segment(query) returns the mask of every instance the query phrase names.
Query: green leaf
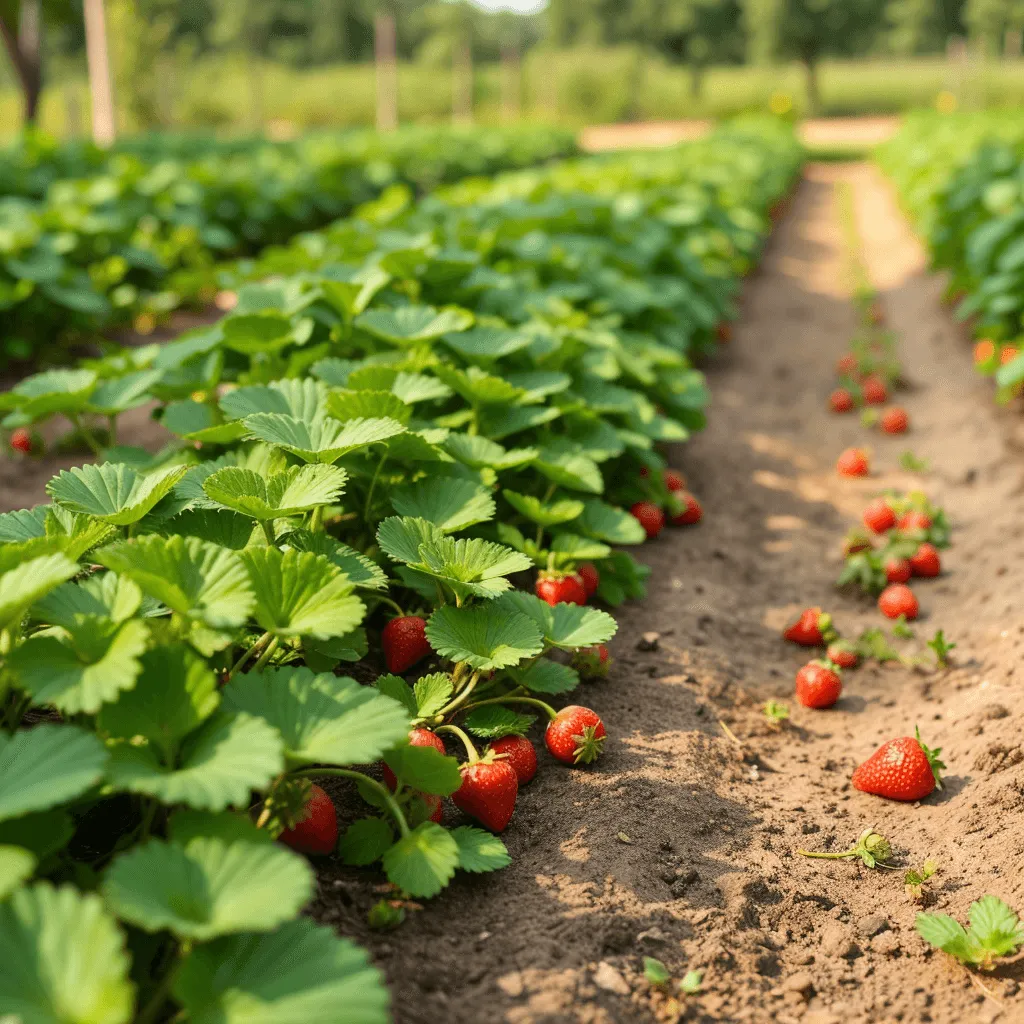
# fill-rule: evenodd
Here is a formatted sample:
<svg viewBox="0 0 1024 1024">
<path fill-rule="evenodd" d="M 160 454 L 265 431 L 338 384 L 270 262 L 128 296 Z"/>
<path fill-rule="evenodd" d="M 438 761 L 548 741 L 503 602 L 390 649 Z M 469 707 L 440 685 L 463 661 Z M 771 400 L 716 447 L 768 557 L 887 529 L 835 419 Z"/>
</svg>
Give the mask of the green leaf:
<svg viewBox="0 0 1024 1024">
<path fill-rule="evenodd" d="M 241 842 L 271 845 L 275 841 L 269 829 L 258 828 L 246 813 L 236 812 L 214 813 L 185 808 L 173 812 L 168 821 L 167 831 L 169 838 L 183 847 L 196 838 L 212 838 L 228 843 Z"/>
<path fill-rule="evenodd" d="M 383 866 L 388 880 L 413 897 L 426 899 L 437 895 L 450 881 L 459 865 L 460 853 L 458 844 L 449 832 L 435 823 L 426 821 L 396 843 L 383 856 Z"/>
<path fill-rule="evenodd" d="M 524 670 L 513 668 L 509 669 L 509 673 L 516 683 L 535 693 L 554 694 L 568 693 L 576 688 L 580 681 L 578 673 L 569 666 L 542 657 Z"/>
<path fill-rule="evenodd" d="M 79 567 L 63 554 L 51 554 L 27 560 L 8 569 L 0 552 L 0 630 L 7 629 L 18 624 L 30 606 L 76 574 Z"/>
<path fill-rule="evenodd" d="M 82 895 L 69 885 L 56 889 L 44 882 L 15 892 L 9 901 L 0 904 L 0 961 L 8 968 L 0 972 L 0 1008 L 27 1024 L 127 1024 L 134 1018 L 135 990 L 129 978 L 130 959 L 126 951 L 124 936 L 96 894 Z"/>
<path fill-rule="evenodd" d="M 469 361 L 493 362 L 530 346 L 532 339 L 529 334 L 508 328 L 479 326 L 460 333 L 448 334 L 443 337 L 444 343 Z"/>
<path fill-rule="evenodd" d="M 191 400 L 182 400 L 169 403 L 164 408 L 160 423 L 168 431 L 187 441 L 216 444 L 228 444 L 238 440 L 245 436 L 245 426 L 237 421 L 224 422 L 219 413 L 208 404 Z"/>
<path fill-rule="evenodd" d="M 411 717 L 417 716 L 418 710 L 415 696 L 412 689 L 403 678 L 395 675 L 388 674 L 378 677 L 374 685 L 381 693 L 389 697 L 405 707 Z"/>
<path fill-rule="evenodd" d="M 491 468 L 499 471 L 527 465 L 537 457 L 537 450 L 532 448 L 508 450 L 495 442 L 479 435 L 470 435 L 462 433 L 451 433 L 444 443 L 445 450 L 457 460 L 475 469 Z"/>
<path fill-rule="evenodd" d="M 570 533 L 560 533 L 552 539 L 551 550 L 554 554 L 554 568 L 571 567 L 583 561 L 599 561 L 608 557 L 611 553 L 611 548 L 606 544 Z"/>
<path fill-rule="evenodd" d="M 603 493 L 604 485 L 600 469 L 593 460 L 575 451 L 569 443 L 553 442 L 541 449 L 534 464 L 541 473 L 554 483 L 570 489 L 597 494 Z"/>
<path fill-rule="evenodd" d="M 566 523 L 578 518 L 584 510 L 584 504 L 580 501 L 567 499 L 548 504 L 531 495 L 525 495 L 506 489 L 501 492 L 503 497 L 519 512 L 531 521 L 545 528 Z"/>
<path fill-rule="evenodd" d="M 391 496 L 391 502 L 396 511 L 403 516 L 421 518 L 433 524 L 445 533 L 457 532 L 477 523 L 488 521 L 494 517 L 496 509 L 494 501 L 486 488 L 469 480 L 441 477 L 432 477 L 397 490 Z"/>
<path fill-rule="evenodd" d="M 444 708 L 451 698 L 454 688 L 451 676 L 446 673 L 434 673 L 417 679 L 413 689 L 417 716 L 425 718 L 437 714 Z"/>
<path fill-rule="evenodd" d="M 99 781 L 109 756 L 96 736 L 75 726 L 44 723 L 11 735 L 0 732 L 0 822 L 34 812 L 46 810 L 79 797 Z"/>
<path fill-rule="evenodd" d="M 690 970 L 684 976 L 680 982 L 679 987 L 684 994 L 692 995 L 697 993 L 701 990 L 703 975 L 701 971 L 697 970 Z"/>
<path fill-rule="evenodd" d="M 143 404 L 149 397 L 149 389 L 163 376 L 160 370 L 144 370 L 126 374 L 120 377 L 102 381 L 89 397 L 87 406 L 89 411 L 108 416 L 116 415 Z"/>
<path fill-rule="evenodd" d="M 338 852 L 343 862 L 355 866 L 367 866 L 380 860 L 394 842 L 393 830 L 388 822 L 380 818 L 370 817 L 355 821 L 350 825 L 339 841 Z"/>
<path fill-rule="evenodd" d="M 1024 926 L 1015 911 L 996 896 L 987 895 L 971 905 L 969 912 L 970 935 L 973 940 L 996 957 L 1012 954 L 1018 946 L 1024 945 Z"/>
<path fill-rule="evenodd" d="M 31 637 L 11 654 L 9 664 L 19 686 L 32 696 L 36 705 L 51 705 L 66 714 L 95 713 L 105 703 L 116 699 L 119 693 L 133 687 L 141 670 L 140 657 L 148 642 L 149 632 L 145 623 L 134 619 L 119 625 L 108 620 L 91 617 L 63 638 L 48 635 Z"/>
<path fill-rule="evenodd" d="M 388 418 L 404 424 L 408 423 L 412 410 L 404 401 L 389 391 L 365 390 L 332 391 L 326 403 L 330 415 L 342 422 L 364 418 Z"/>
<path fill-rule="evenodd" d="M 406 404 L 415 404 L 421 402 L 443 400 L 451 396 L 451 389 L 437 378 L 423 374 L 404 372 L 397 373 L 389 389 Z"/>
<path fill-rule="evenodd" d="M 646 533 L 637 519 L 626 511 L 607 504 L 597 499 L 587 499 L 584 503 L 584 510 L 580 518 L 574 522 L 574 529 L 593 538 L 612 544 L 623 545 L 642 544 L 646 538 Z"/>
<path fill-rule="evenodd" d="M 453 391 L 460 395 L 471 405 L 476 406 L 480 405 L 485 406 L 498 405 L 508 407 L 520 403 L 525 396 L 525 391 L 512 385 L 505 378 L 489 374 L 477 367 L 471 366 L 466 371 L 450 365 L 440 364 L 433 367 L 433 372 Z"/>
<path fill-rule="evenodd" d="M 327 389 L 321 382 L 306 378 L 274 381 L 268 385 L 241 387 L 229 391 L 220 398 L 219 405 L 224 414 L 232 419 L 241 419 L 257 413 L 273 413 L 286 415 L 309 423 L 325 411 Z"/>
<path fill-rule="evenodd" d="M 282 414 L 261 413 L 248 416 L 243 421 L 252 436 L 290 452 L 308 463 L 334 463 L 343 456 L 361 448 L 385 441 L 404 432 L 406 428 L 398 421 L 387 418 L 350 420 L 343 424 L 333 419 L 318 419 L 308 422 Z"/>
<path fill-rule="evenodd" d="M 666 967 L 660 960 L 650 957 L 644 957 L 644 970 L 645 978 L 649 984 L 656 986 L 665 985 L 672 979 Z"/>
<path fill-rule="evenodd" d="M 40 863 L 51 855 L 66 846 L 74 834 L 75 826 L 70 814 L 63 810 L 51 810 L 24 815 L 15 819 L 0 823 L 0 844 L 17 846 L 30 851 Z"/>
<path fill-rule="evenodd" d="M 384 760 L 394 773 L 403 783 L 420 792 L 441 796 L 448 796 L 460 788 L 462 781 L 457 759 L 442 754 L 432 746 L 413 746 L 406 740 L 385 753 Z"/>
<path fill-rule="evenodd" d="M 394 309 L 376 309 L 360 314 L 355 320 L 355 325 L 375 337 L 394 345 L 405 346 L 436 339 L 446 334 L 466 330 L 473 322 L 473 315 L 466 310 L 450 309 L 439 311 L 432 307 L 408 305 Z"/>
<path fill-rule="evenodd" d="M 344 470 L 336 466 L 313 464 L 290 468 L 266 478 L 251 470 L 238 467 L 227 467 L 211 475 L 203 484 L 206 494 L 219 504 L 261 521 L 302 514 L 315 508 L 335 504 L 343 491 L 348 476 Z"/>
<path fill-rule="evenodd" d="M 480 419 L 480 431 L 488 437 L 499 440 L 510 435 L 538 428 L 562 416 L 562 409 L 551 405 L 511 406 L 491 406 L 483 409 Z"/>
<path fill-rule="evenodd" d="M 105 618 L 119 624 L 132 617 L 139 609 L 142 599 L 141 591 L 135 583 L 114 573 L 99 573 L 79 582 L 70 582 L 60 585 L 33 606 L 32 615 L 36 620 L 62 626 L 71 631 L 83 618 L 96 619 Z"/>
<path fill-rule="evenodd" d="M 245 550 L 241 556 L 249 572 L 256 595 L 255 617 L 263 629 L 283 638 L 305 636 L 326 639 L 345 635 L 360 625 L 365 614 L 365 606 L 353 592 L 352 584 L 326 557 L 292 549 L 283 552 L 275 548 L 264 547 Z"/>
<path fill-rule="evenodd" d="M 443 657 L 454 662 L 465 662 L 478 671 L 485 672 L 514 665 L 541 652 L 543 648 L 542 633 L 533 619 L 510 608 L 500 610 L 489 604 L 483 606 L 464 608 L 442 607 L 433 613 L 426 628 L 426 637 L 432 648 Z"/>
<path fill-rule="evenodd" d="M 284 924 L 275 932 L 263 935 L 242 935 L 216 940 L 195 949 L 185 961 L 172 989 L 175 997 L 185 1008 L 193 1024 L 338 1024 L 342 1006 L 346 1024 L 389 1024 L 389 996 L 378 970 L 369 964 L 367 953 L 347 940 L 336 938 L 331 928 L 319 927 L 306 918 Z"/>
<path fill-rule="evenodd" d="M 228 843 L 216 838 L 195 838 L 185 846 L 154 840 L 117 857 L 105 875 L 102 891 L 107 905 L 122 919 L 149 932 L 167 930 L 179 938 L 203 942 L 229 933 L 269 931 L 296 915 L 309 900 L 313 891 L 313 872 L 305 859 L 280 846 L 245 842 Z"/>
<path fill-rule="evenodd" d="M 925 941 L 964 962 L 971 963 L 977 962 L 977 952 L 963 927 L 951 917 L 941 914 L 929 914 L 919 913 L 914 921 L 918 932 Z"/>
<path fill-rule="evenodd" d="M 351 679 L 328 674 L 316 675 L 306 668 L 279 668 L 235 677 L 223 691 L 225 707 L 246 712 L 265 721 L 279 732 L 284 742 L 286 756 L 292 765 L 323 764 L 342 766 L 367 763 L 377 759 L 394 744 L 406 738 L 411 724 L 409 714 L 402 705 L 373 687 L 362 686 Z"/>
<path fill-rule="evenodd" d="M 546 645 L 566 650 L 572 650 L 607 643 L 618 629 L 613 617 L 600 610 L 579 605 L 562 603 L 552 606 L 533 595 L 520 591 L 512 591 L 502 596 L 496 603 L 496 608 L 520 613 L 532 619 L 541 631 Z"/>
<path fill-rule="evenodd" d="M 228 316 L 221 323 L 223 334 L 223 344 L 228 348 L 246 355 L 275 352 L 292 343 L 299 342 L 301 327 L 293 327 L 292 318 L 271 312 Z"/>
<path fill-rule="evenodd" d="M 21 415 L 31 421 L 41 420 L 59 413 L 74 413 L 83 409 L 96 384 L 97 376 L 92 370 L 64 370 L 45 371 L 22 380 L 0 399 L 0 409 L 11 408 L 17 409 Z"/>
<path fill-rule="evenodd" d="M 467 716 L 464 722 L 464 727 L 473 734 L 485 739 L 494 739 L 509 735 L 525 735 L 536 720 L 535 716 L 522 714 L 500 705 L 489 705 L 474 709 Z"/>
<path fill-rule="evenodd" d="M 209 719 L 183 743 L 178 757 L 172 766 L 162 762 L 151 746 L 138 747 L 125 742 L 113 747 L 107 774 L 115 789 L 153 796 L 168 804 L 182 803 L 198 809 L 220 811 L 230 806 L 247 807 L 253 790 L 263 790 L 284 768 L 282 741 L 278 732 L 261 720 L 244 715 L 217 714 Z"/>
<path fill-rule="evenodd" d="M 379 566 L 369 558 L 344 544 L 324 532 L 311 532 L 307 530 L 297 530 L 287 534 L 284 541 L 287 546 L 300 551 L 305 551 L 324 556 L 343 573 L 355 587 L 373 590 L 386 589 L 388 584 L 387 576 Z"/>
<path fill-rule="evenodd" d="M 0 845 L 0 903 L 4 900 L 13 892 L 32 876 L 36 866 L 36 857 L 29 851 L 21 847 L 5 845 Z"/>
<path fill-rule="evenodd" d="M 182 617 L 215 629 L 233 629 L 246 623 L 255 600 L 246 567 L 237 553 L 191 537 L 150 535 L 110 545 L 95 552 L 95 559 L 112 570 L 135 581 L 141 589 Z"/>
<path fill-rule="evenodd" d="M 138 736 L 144 737 L 159 753 L 160 759 L 166 763 L 173 762 L 182 741 L 212 715 L 221 704 L 216 677 L 206 663 L 183 644 L 153 648 L 142 656 L 142 676 L 134 689 L 120 695 L 117 701 L 102 708 L 98 720 L 98 730 L 110 737 L 129 741 Z"/>
<path fill-rule="evenodd" d="M 105 463 L 101 465 L 89 464 L 63 471 L 47 484 L 47 492 L 56 503 L 72 512 L 93 516 L 101 521 L 115 525 L 128 525 L 139 521 L 180 481 L 187 471 L 186 466 L 171 466 L 156 470 L 144 476 L 125 464 Z"/>
<path fill-rule="evenodd" d="M 0 544 L 19 543 L 45 537 L 48 506 L 38 505 L 30 509 L 22 509 L 0 514 Z"/>
<path fill-rule="evenodd" d="M 461 826 L 450 832 L 458 847 L 459 857 L 458 869 L 473 873 L 484 873 L 502 869 L 511 863 L 511 858 L 502 840 L 496 836 L 483 830 L 469 826 Z"/>
<path fill-rule="evenodd" d="M 246 547 L 259 527 L 248 517 L 222 508 L 193 508 L 182 512 L 161 526 L 161 533 L 171 536 L 193 537 L 217 546 L 237 551 Z"/>
</svg>

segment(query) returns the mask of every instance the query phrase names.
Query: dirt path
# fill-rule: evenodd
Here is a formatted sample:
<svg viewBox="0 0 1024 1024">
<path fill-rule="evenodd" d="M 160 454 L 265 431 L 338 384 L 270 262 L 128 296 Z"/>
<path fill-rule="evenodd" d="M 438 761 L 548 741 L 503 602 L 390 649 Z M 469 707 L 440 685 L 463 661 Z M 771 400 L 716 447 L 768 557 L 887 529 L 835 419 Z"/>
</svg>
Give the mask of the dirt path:
<svg viewBox="0 0 1024 1024">
<path fill-rule="evenodd" d="M 1024 568 L 1022 465 L 1005 447 L 1006 426 L 970 369 L 967 345 L 939 306 L 939 283 L 923 275 L 922 258 L 877 174 L 866 167 L 812 167 L 748 294 L 734 342 L 709 370 L 714 399 L 710 428 L 677 454 L 708 512 L 704 525 L 642 549 L 655 568 L 649 600 L 623 611 L 610 679 L 583 692 L 615 732 L 597 771 L 565 771 L 545 757 L 506 837 L 515 863 L 497 876 L 462 880 L 393 935 L 369 934 L 363 923 L 372 894 L 356 875 L 325 876 L 317 915 L 370 944 L 395 994 L 397 1024 L 612 1022 L 675 1019 L 639 974 L 644 953 L 662 958 L 678 978 L 689 967 L 705 970 L 703 993 L 689 999 L 687 1020 L 761 1022 L 1024 1021 L 1024 962 L 1008 966 L 986 981 L 991 999 L 943 956 L 927 954 L 912 927 L 915 911 L 898 874 L 796 857 L 796 848 L 841 849 L 869 825 L 879 826 L 911 864 L 939 858 L 931 908 L 962 915 L 973 900 L 990 891 L 1024 908 L 1024 754 L 1017 663 L 1024 648 L 1018 581 Z M 880 620 L 870 604 L 835 594 L 839 539 L 874 491 L 918 482 L 894 470 L 907 447 L 936 467 L 922 485 L 949 510 L 955 531 L 946 577 L 919 588 L 925 613 L 921 638 L 942 626 L 958 643 L 956 668 L 942 675 L 869 667 L 848 675 L 846 695 L 832 712 L 794 711 L 793 726 L 777 737 L 760 721 L 759 706 L 768 696 L 791 700 L 793 674 L 805 658 L 779 640 L 778 628 L 800 607 L 820 603 L 849 634 Z M 824 412 L 835 360 L 855 326 L 845 284 L 833 186 L 839 176 L 854 181 L 867 258 L 896 331 L 914 389 L 905 398 L 915 429 L 908 438 L 875 441 L 878 475 L 867 481 L 838 483 L 832 468 L 839 450 L 866 437 L 857 420 Z M 912 732 L 915 722 L 949 764 L 947 788 L 920 806 L 895 805 L 850 789 L 850 771 L 885 738 Z M 649 629 L 661 633 L 657 651 L 637 651 L 637 639 Z M 743 740 L 747 760 L 718 728 L 720 718 Z"/>
</svg>

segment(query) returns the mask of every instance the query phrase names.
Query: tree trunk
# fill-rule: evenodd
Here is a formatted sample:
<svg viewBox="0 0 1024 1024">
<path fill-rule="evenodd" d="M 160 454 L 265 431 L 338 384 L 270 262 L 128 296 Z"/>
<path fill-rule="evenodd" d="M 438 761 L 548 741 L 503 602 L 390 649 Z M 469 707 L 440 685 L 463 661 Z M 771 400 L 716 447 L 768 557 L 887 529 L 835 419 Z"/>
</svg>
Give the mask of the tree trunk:
<svg viewBox="0 0 1024 1024">
<path fill-rule="evenodd" d="M 396 29 L 394 17 L 389 14 L 378 14 L 374 21 L 374 40 L 376 80 L 376 126 L 379 131 L 392 131 L 398 127 L 396 52 Z"/>
<path fill-rule="evenodd" d="M 102 147 L 108 147 L 113 144 L 116 134 L 112 87 L 103 0 L 84 0 L 84 8 L 88 70 L 92 109 L 93 137 L 96 144 Z"/>
<path fill-rule="evenodd" d="M 25 70 L 24 89 L 24 114 L 26 123 L 35 125 L 37 119 L 38 107 L 42 84 L 41 46 L 42 33 L 41 0 L 21 0 L 19 21 L 18 44 Z"/>
<path fill-rule="evenodd" d="M 457 124 L 471 124 L 473 119 L 473 66 L 471 45 L 468 37 L 463 37 L 456 41 L 453 53 L 453 121 Z"/>
<path fill-rule="evenodd" d="M 506 45 L 502 47 L 501 62 L 501 114 L 503 123 L 513 123 L 521 117 L 521 71 L 520 56 L 516 46 Z"/>
<path fill-rule="evenodd" d="M 820 108 L 820 92 L 818 70 L 818 61 L 816 55 L 808 55 L 803 58 L 806 76 L 806 92 L 809 112 L 813 115 L 817 114 Z"/>
</svg>

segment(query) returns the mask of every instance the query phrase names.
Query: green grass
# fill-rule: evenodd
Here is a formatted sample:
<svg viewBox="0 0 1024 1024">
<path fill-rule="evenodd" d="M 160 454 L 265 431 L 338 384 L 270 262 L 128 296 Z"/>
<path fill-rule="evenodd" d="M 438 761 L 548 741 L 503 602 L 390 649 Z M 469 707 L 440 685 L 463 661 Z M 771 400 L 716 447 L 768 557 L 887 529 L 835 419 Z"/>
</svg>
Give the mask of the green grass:
<svg viewBox="0 0 1024 1024">
<path fill-rule="evenodd" d="M 768 109 L 774 95 L 801 117 L 810 113 L 801 66 L 711 68 L 704 76 L 700 95 L 694 96 L 690 71 L 643 54 L 631 47 L 604 50 L 579 49 L 555 53 L 532 52 L 524 64 L 522 79 L 522 115 L 576 125 L 621 121 L 719 117 Z M 376 85 L 372 65 L 347 65 L 300 71 L 282 65 L 264 64 L 256 75 L 239 61 L 209 57 L 182 67 L 169 62 L 159 68 L 161 116 L 167 128 L 211 127 L 224 131 L 243 131 L 262 126 L 283 134 L 314 128 L 373 124 Z M 934 106 L 939 93 L 949 92 L 961 110 L 1024 105 L 1024 62 L 980 61 L 952 64 L 940 58 L 827 62 L 820 70 L 821 115 L 897 114 L 912 109 Z M 399 70 L 400 118 L 407 122 L 441 122 L 451 117 L 451 78 L 446 68 L 406 63 Z M 88 126 L 88 91 L 80 67 L 56 72 L 43 98 L 41 122 L 45 131 L 60 136 L 82 133 Z M 475 78 L 475 116 L 482 124 L 501 121 L 499 68 L 479 65 Z M 20 98 L 8 79 L 0 81 L 0 132 L 13 133 L 19 125 Z M 121 109 L 122 130 L 136 131 L 150 126 L 137 123 Z"/>
</svg>

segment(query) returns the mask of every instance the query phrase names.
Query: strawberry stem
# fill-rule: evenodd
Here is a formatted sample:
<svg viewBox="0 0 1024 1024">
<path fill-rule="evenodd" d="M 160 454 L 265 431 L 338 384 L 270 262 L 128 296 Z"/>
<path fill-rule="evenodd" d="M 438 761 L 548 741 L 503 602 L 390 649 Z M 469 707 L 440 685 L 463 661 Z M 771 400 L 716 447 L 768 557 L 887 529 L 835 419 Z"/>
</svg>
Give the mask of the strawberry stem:
<svg viewBox="0 0 1024 1024">
<path fill-rule="evenodd" d="M 404 814 L 391 793 L 384 785 L 363 773 L 353 770 L 337 768 L 317 768 L 306 769 L 292 773 L 292 777 L 303 777 L 307 778 L 324 777 L 339 777 L 348 778 L 366 786 L 375 792 L 382 800 L 396 822 L 402 838 L 410 834 L 410 829 Z"/>
<path fill-rule="evenodd" d="M 264 644 L 270 640 L 272 635 L 269 632 L 264 634 L 256 640 L 252 646 L 248 648 L 229 670 L 227 677 L 225 681 L 229 681 L 256 652 L 262 648 Z"/>
<path fill-rule="evenodd" d="M 310 531 L 314 533 L 318 532 L 322 529 L 324 509 L 324 505 L 318 505 L 313 510 L 310 517 L 309 527 Z"/>
<path fill-rule="evenodd" d="M 437 721 L 443 721 L 444 717 L 452 712 L 467 700 L 475 688 L 480 678 L 479 672 L 474 672 L 466 686 L 458 696 L 457 696 L 437 713 L 435 717 Z"/>
<path fill-rule="evenodd" d="M 498 697 L 479 701 L 465 707 L 463 710 L 467 711 L 478 707 L 497 704 L 518 703 L 526 704 L 538 707 L 544 711 L 547 715 L 549 720 L 554 720 L 558 713 L 549 705 L 537 699 L 525 697 L 516 697 L 505 695 L 507 696 Z"/>
<path fill-rule="evenodd" d="M 389 607 L 395 610 L 399 618 L 403 618 L 407 617 L 405 612 L 399 604 L 390 598 L 379 594 L 378 600 L 381 604 Z"/>
<path fill-rule="evenodd" d="M 451 725 L 442 725 L 433 730 L 438 733 L 445 732 L 449 732 L 458 737 L 464 745 L 468 759 L 468 764 L 473 764 L 481 760 L 479 752 L 467 733 L 457 726 Z"/>
</svg>

